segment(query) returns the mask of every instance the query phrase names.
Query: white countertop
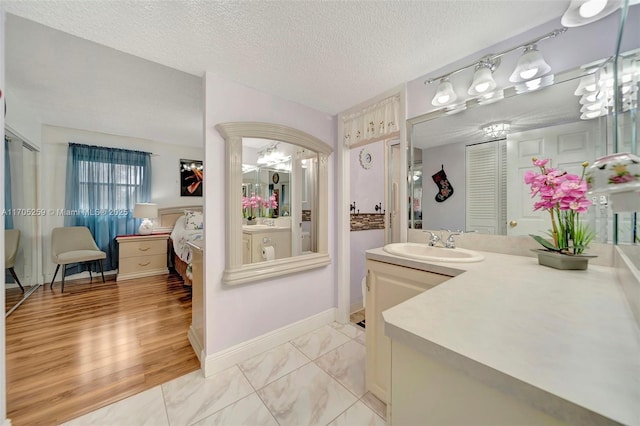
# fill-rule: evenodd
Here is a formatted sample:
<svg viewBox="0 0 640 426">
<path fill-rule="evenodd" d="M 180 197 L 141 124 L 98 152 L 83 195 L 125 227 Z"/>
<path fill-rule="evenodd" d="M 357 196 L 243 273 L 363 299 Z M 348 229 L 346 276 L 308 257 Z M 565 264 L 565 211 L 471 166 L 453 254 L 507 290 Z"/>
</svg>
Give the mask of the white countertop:
<svg viewBox="0 0 640 426">
<path fill-rule="evenodd" d="M 281 232 L 290 231 L 291 229 L 290 227 L 272 226 L 267 226 L 243 225 L 243 233 L 248 233 L 252 234 L 256 233 L 275 232 Z"/>
<path fill-rule="evenodd" d="M 448 275 L 456 275 L 452 279 L 384 312 L 385 332 L 391 339 L 400 341 L 430 357 L 452 364 L 486 383 L 527 400 L 532 405 L 571 423 L 579 424 L 615 422 L 632 425 L 640 425 L 640 332 L 616 277 L 614 268 L 590 265 L 587 271 L 562 271 L 538 265 L 537 258 L 482 252 L 486 260 L 478 263 L 429 263 L 402 258 L 387 253 L 380 249 L 367 250 L 367 258 Z"/>
</svg>

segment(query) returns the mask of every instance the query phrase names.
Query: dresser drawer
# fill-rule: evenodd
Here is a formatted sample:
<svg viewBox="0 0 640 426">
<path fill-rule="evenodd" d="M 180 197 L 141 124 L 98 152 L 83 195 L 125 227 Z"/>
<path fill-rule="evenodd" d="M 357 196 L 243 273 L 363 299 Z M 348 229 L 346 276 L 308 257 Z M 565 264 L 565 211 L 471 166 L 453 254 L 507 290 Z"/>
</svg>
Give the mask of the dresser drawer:
<svg viewBox="0 0 640 426">
<path fill-rule="evenodd" d="M 124 258 L 120 257 L 119 268 L 119 274 L 142 273 L 147 271 L 158 270 L 167 268 L 166 259 L 166 253 L 155 255 L 130 257 Z"/>
<path fill-rule="evenodd" d="M 159 239 L 157 240 L 151 240 L 133 241 L 119 240 L 119 256 L 121 261 L 125 258 L 141 256 L 156 255 L 161 254 L 166 255 L 167 251 L 167 239 Z"/>
</svg>

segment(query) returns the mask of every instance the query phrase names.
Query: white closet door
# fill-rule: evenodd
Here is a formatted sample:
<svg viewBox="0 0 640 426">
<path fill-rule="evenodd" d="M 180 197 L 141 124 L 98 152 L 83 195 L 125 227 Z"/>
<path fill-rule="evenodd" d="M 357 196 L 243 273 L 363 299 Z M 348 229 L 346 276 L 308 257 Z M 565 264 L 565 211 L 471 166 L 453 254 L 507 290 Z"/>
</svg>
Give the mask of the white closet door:
<svg viewBox="0 0 640 426">
<path fill-rule="evenodd" d="M 544 211 L 533 212 L 533 206 L 536 200 L 531 198 L 529 186 L 524 183 L 524 175 L 527 170 L 538 170 L 532 164 L 532 156 L 540 159 L 551 158 L 552 162 L 551 166 L 578 175 L 582 174 L 582 162 L 591 161 L 595 158 L 594 147 L 600 126 L 592 120 L 577 122 L 528 131 L 509 135 L 507 139 L 507 152 L 509 168 L 507 183 L 508 201 L 507 210 L 509 224 L 508 235 L 524 235 L 529 234 L 544 235 L 551 227 L 551 220 L 548 212 Z"/>
</svg>

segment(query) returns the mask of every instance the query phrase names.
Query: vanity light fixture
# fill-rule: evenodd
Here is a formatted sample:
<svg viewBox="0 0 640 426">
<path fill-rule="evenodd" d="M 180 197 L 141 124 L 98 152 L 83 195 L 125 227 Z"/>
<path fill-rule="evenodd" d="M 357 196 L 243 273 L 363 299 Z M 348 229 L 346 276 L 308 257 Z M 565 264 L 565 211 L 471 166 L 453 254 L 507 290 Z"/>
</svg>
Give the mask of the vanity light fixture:
<svg viewBox="0 0 640 426">
<path fill-rule="evenodd" d="M 593 103 L 603 98 L 604 94 L 601 92 L 594 92 L 592 93 L 586 93 L 582 95 L 579 101 L 581 105 Z"/>
<path fill-rule="evenodd" d="M 285 155 L 277 149 L 278 144 L 275 143 L 258 152 L 257 164 L 263 165 L 272 164 L 278 163 L 286 160 Z"/>
<path fill-rule="evenodd" d="M 468 91 L 468 94 L 474 96 L 482 95 L 493 91 L 497 84 L 493 78 L 492 74 L 500 62 L 499 57 L 496 61 L 489 58 L 484 59 L 476 66 L 476 70 L 474 74 L 472 83 Z"/>
<path fill-rule="evenodd" d="M 520 83 L 514 86 L 516 93 L 519 94 L 534 91 L 539 89 L 554 84 L 554 74 L 548 75 Z"/>
<path fill-rule="evenodd" d="M 622 0 L 571 0 L 568 8 L 563 15 L 561 19 L 561 24 L 566 27 L 576 27 L 588 24 L 596 21 L 616 11 L 622 4 Z"/>
<path fill-rule="evenodd" d="M 618 74 L 617 89 L 614 85 L 614 66 L 612 62 L 613 58 L 597 64 L 591 64 L 584 66 L 589 74 L 581 78 L 578 86 L 574 94 L 580 96 L 579 103 L 581 107 L 581 119 L 585 120 L 597 118 L 605 115 L 614 109 L 615 92 L 618 91 L 618 101 L 617 109 L 623 112 L 637 108 L 637 95 L 638 87 L 637 83 L 640 79 L 640 68 L 636 52 L 633 57 L 621 58 L 618 62 Z"/>
<path fill-rule="evenodd" d="M 597 71 L 581 78 L 578 86 L 573 95 L 579 96 L 593 94 L 597 94 L 600 82 L 599 75 L 597 76 L 595 75 L 600 73 Z"/>
<path fill-rule="evenodd" d="M 467 107 L 466 102 L 463 102 L 456 104 L 445 107 L 444 114 L 449 115 L 453 115 L 463 111 L 467 109 Z"/>
<path fill-rule="evenodd" d="M 478 103 L 484 104 L 494 102 L 503 98 L 505 93 L 501 90 L 496 90 L 496 83 L 491 73 L 499 66 L 502 56 L 519 49 L 524 50 L 514 71 L 511 75 L 510 80 L 515 83 L 523 84 L 519 90 L 528 91 L 536 90 L 553 82 L 553 75 L 549 78 L 551 67 L 543 58 L 537 47 L 538 43 L 544 40 L 556 37 L 566 32 L 568 28 L 560 28 L 522 44 L 495 54 L 489 54 L 470 64 L 466 65 L 442 75 L 425 80 L 423 84 L 428 85 L 438 81 L 439 83 L 431 102 L 435 107 L 444 107 L 445 114 L 454 114 L 467 108 L 459 104 L 452 105 L 458 100 L 450 77 L 470 68 L 475 68 L 472 83 L 468 90 L 469 95 L 477 99 Z M 467 100 L 462 100 L 463 105 Z"/>
<path fill-rule="evenodd" d="M 481 129 L 487 137 L 495 139 L 505 137 L 509 133 L 511 124 L 510 122 L 496 122 L 483 126 Z"/>
<path fill-rule="evenodd" d="M 514 83 L 519 83 L 541 77 L 552 71 L 550 65 L 546 63 L 541 53 L 537 49 L 537 44 L 533 44 L 526 47 L 523 53 L 519 59 L 516 67 L 508 80 Z"/>
<path fill-rule="evenodd" d="M 500 90 L 495 90 L 491 92 L 478 97 L 477 100 L 480 105 L 485 105 L 493 103 L 500 100 L 504 99 L 504 90 L 502 89 L 498 89 Z"/>
<path fill-rule="evenodd" d="M 454 91 L 451 83 L 448 77 L 445 77 L 441 79 L 435 95 L 432 101 L 432 105 L 437 106 L 444 106 L 450 104 L 456 100 L 457 96 Z"/>
</svg>

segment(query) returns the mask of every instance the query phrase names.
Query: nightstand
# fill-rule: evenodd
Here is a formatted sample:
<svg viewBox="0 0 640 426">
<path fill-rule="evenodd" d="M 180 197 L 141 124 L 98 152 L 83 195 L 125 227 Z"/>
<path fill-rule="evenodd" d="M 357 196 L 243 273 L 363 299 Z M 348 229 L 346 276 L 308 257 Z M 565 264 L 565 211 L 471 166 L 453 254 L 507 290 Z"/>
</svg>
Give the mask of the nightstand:
<svg viewBox="0 0 640 426">
<path fill-rule="evenodd" d="M 124 280 L 157 275 L 168 274 L 167 262 L 168 242 L 169 234 L 154 234 L 150 235 L 135 235 L 119 236 L 115 238 L 119 245 L 119 265 L 116 281 L 120 281 Z"/>
</svg>

